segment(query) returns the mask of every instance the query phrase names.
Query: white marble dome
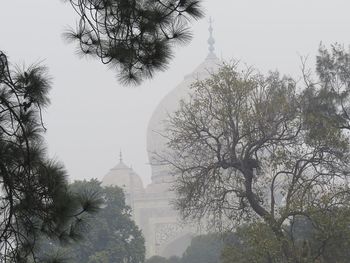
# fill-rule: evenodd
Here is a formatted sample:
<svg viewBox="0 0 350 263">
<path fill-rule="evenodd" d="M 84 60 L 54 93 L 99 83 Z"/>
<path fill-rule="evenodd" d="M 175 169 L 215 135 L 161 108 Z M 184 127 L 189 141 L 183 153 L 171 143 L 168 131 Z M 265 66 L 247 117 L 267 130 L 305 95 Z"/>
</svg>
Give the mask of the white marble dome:
<svg viewBox="0 0 350 263">
<path fill-rule="evenodd" d="M 148 125 L 147 134 L 147 148 L 149 163 L 151 164 L 152 172 L 152 183 L 159 183 L 170 182 L 172 179 L 165 167 L 159 165 L 159 159 L 157 155 L 162 155 L 166 149 L 166 139 L 163 135 L 165 134 L 166 119 L 178 109 L 180 100 L 188 98 L 191 84 L 197 80 L 203 80 L 209 77 L 211 73 L 215 72 L 220 65 L 220 61 L 212 51 L 211 51 L 204 61 L 190 74 L 186 76 L 183 81 L 166 95 L 158 105 L 153 113 Z"/>
<path fill-rule="evenodd" d="M 132 168 L 128 167 L 122 160 L 120 157 L 120 160 L 118 164 L 114 167 L 103 177 L 101 186 L 117 186 L 123 189 L 125 193 L 128 193 L 143 192 L 144 188 L 143 189 L 143 184 L 141 178 L 134 172 Z"/>
</svg>

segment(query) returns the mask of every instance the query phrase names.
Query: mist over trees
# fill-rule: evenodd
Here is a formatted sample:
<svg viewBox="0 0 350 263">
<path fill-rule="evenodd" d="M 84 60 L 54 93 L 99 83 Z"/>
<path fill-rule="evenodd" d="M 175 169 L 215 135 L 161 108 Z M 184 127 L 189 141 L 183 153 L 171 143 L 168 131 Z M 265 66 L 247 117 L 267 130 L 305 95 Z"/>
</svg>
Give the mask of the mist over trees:
<svg viewBox="0 0 350 263">
<path fill-rule="evenodd" d="M 338 210 L 333 216 L 330 223 L 330 217 L 325 218 L 321 217 L 312 219 L 318 223 L 313 225 L 313 221 L 301 216 L 295 217 L 291 224 L 285 226 L 284 230 L 292 241 L 295 246 L 295 251 L 298 262 L 302 262 L 306 263 L 313 262 L 321 262 L 325 263 L 338 262 L 344 263 L 348 261 L 349 255 L 349 245 L 350 237 L 348 229 L 348 210 L 340 214 Z M 232 235 L 234 242 L 226 242 L 221 255 L 221 263 L 227 263 L 231 262 L 240 263 L 247 263 L 251 262 L 262 263 L 274 263 L 285 262 L 283 253 L 280 242 L 266 223 L 259 222 L 239 226 Z"/>
<path fill-rule="evenodd" d="M 181 257 L 175 256 L 169 257 L 171 258 L 166 258 L 158 256 L 154 256 L 146 260 L 145 263 L 195 263 L 199 262 L 204 263 L 217 263 L 221 262 L 221 254 L 223 249 L 225 245 L 225 239 L 219 234 L 208 234 L 204 235 L 194 236 L 189 246 L 186 250 Z"/>
<path fill-rule="evenodd" d="M 101 187 L 100 182 L 96 180 L 88 181 L 76 181 L 72 184 L 68 186 L 72 192 L 80 195 L 92 192 L 96 194 L 99 198 L 103 200 L 103 205 L 99 212 L 89 218 L 85 228 L 85 233 L 81 242 L 74 244 L 68 249 L 71 260 L 68 262 L 85 262 L 89 263 L 112 262 L 144 263 L 145 258 L 145 252 L 144 237 L 132 219 L 131 212 L 131 208 L 126 205 L 124 193 L 122 189 L 118 187 Z"/>
<path fill-rule="evenodd" d="M 192 239 L 191 243 L 181 257 L 173 256 L 169 258 L 165 258 L 160 256 L 154 256 L 144 261 L 147 263 L 195 263 L 199 262 L 208 263 L 252 263 L 279 263 L 283 262 L 283 253 L 279 242 L 276 238 L 268 225 L 262 222 L 245 223 L 234 230 L 221 233 L 211 233 L 197 236 Z M 316 262 L 347 262 L 350 255 L 348 250 L 350 233 L 347 228 L 348 222 L 346 218 L 335 214 L 332 229 L 319 229 L 312 225 L 312 222 L 305 218 L 299 217 L 294 220 L 293 225 L 286 226 L 285 230 L 298 244 L 297 248 L 300 261 L 305 263 Z M 327 234 L 330 238 L 322 250 L 322 259 L 317 260 L 310 259 L 309 255 L 316 252 Z M 328 234 L 332 232 L 331 236 Z"/>
<path fill-rule="evenodd" d="M 328 50 L 321 46 L 314 76 L 304 66 L 302 82 L 273 72 L 265 76 L 250 68 L 242 71 L 238 64 L 226 64 L 209 79 L 193 83 L 191 99 L 182 102 L 179 111 L 170 118 L 168 133 L 169 144 L 172 154 L 164 158 L 178 173 L 175 189 L 179 197 L 175 204 L 186 219 L 208 219 L 216 229 L 233 231 L 232 243 L 225 243 L 220 260 L 224 262 L 259 263 L 348 262 L 350 238 L 349 225 L 350 220 L 348 179 L 350 114 L 349 110 L 350 76 L 350 54 L 338 44 Z M 144 238 L 132 219 L 120 188 L 102 188 L 97 181 L 67 183 L 67 174 L 62 164 L 47 157 L 43 136 L 45 129 L 42 112 L 49 104 L 48 92 L 52 84 L 45 67 L 37 65 L 21 70 L 10 65 L 5 54 L 0 51 L 0 176 L 1 180 L 0 233 L 0 262 L 60 262 L 66 258 L 48 254 L 39 248 L 53 249 L 63 244 L 71 245 L 63 248 L 75 262 L 122 262 L 139 263 L 145 260 Z M 75 10 L 78 16 L 78 26 L 65 34 L 67 39 L 77 43 L 81 54 L 94 57 L 116 70 L 119 80 L 125 84 L 137 84 L 166 68 L 172 57 L 175 44 L 187 43 L 191 37 L 189 21 L 203 17 L 200 1 L 193 0 L 161 1 L 66 0 Z M 220 243 L 210 243 L 215 249 L 209 250 L 196 238 L 181 259 L 174 257 L 166 260 L 167 263 L 184 262 L 204 262 L 218 256 Z M 162 262 L 161 258 L 153 258 L 154 262 Z"/>
<path fill-rule="evenodd" d="M 349 73 L 350 66 L 348 53 L 338 45 L 330 52 L 321 47 L 317 62 L 316 72 L 317 82 L 311 80 L 312 75 L 304 73 L 304 82 L 297 82 L 290 78 L 280 76 L 277 71 L 264 76 L 253 69 L 242 70 L 237 64 L 226 64 L 208 79 L 193 84 L 190 99 L 182 101 L 178 111 L 170 117 L 167 133 L 169 154 L 164 157 L 177 173 L 176 183 L 174 188 L 178 195 L 176 205 L 184 217 L 190 219 L 207 218 L 218 227 L 231 229 L 248 222 L 253 223 L 262 222 L 272 238 L 266 237 L 265 242 L 274 240 L 280 252 L 279 258 L 272 262 L 319 262 L 316 260 L 326 260 L 326 251 L 333 246 L 340 229 L 348 228 L 349 191 L 348 187 L 349 139 L 347 128 Z M 287 229 L 301 218 L 307 219 L 318 232 L 317 237 L 306 255 L 301 253 L 304 241 L 294 239 Z M 349 236 L 345 230 L 343 240 L 348 244 Z"/>
<path fill-rule="evenodd" d="M 0 226 L 0 262 L 35 262 L 39 259 L 36 253 L 38 240 L 43 236 L 49 239 L 65 241 L 74 240 L 78 234 L 85 215 L 96 211 L 99 205 L 99 201 L 91 196 L 83 198 L 71 194 L 67 187 L 67 173 L 61 164 L 48 158 L 42 136 L 45 129 L 42 120 L 41 112 L 49 103 L 48 94 L 51 84 L 45 67 L 38 65 L 34 65 L 22 71 L 18 69 L 11 68 L 5 54 L 0 52 L 0 148 L 1 202 L 0 215 L 1 219 Z"/>
<path fill-rule="evenodd" d="M 81 195 L 69 191 L 66 178 L 67 174 L 62 164 L 48 158 L 42 137 L 45 129 L 43 122 L 42 111 L 49 103 L 48 93 L 51 83 L 46 67 L 34 65 L 24 70 L 11 68 L 4 53 L 0 51 L 0 112 L 1 186 L 0 261 L 5 262 L 26 262 L 49 261 L 59 262 L 59 257 L 51 258 L 37 251 L 37 247 L 41 240 L 70 242 L 79 240 L 86 216 L 97 211 L 100 207 L 102 200 L 93 193 Z M 197 19 L 203 16 L 200 1 L 194 0 L 174 1 L 80 1 L 68 0 L 78 14 L 79 20 L 77 29 L 66 33 L 67 39 L 77 41 L 81 53 L 100 58 L 102 63 L 112 65 L 117 69 L 120 79 L 125 83 L 138 82 L 153 75 L 156 70 L 164 70 L 172 55 L 172 51 L 174 43 L 185 43 L 191 38 L 188 29 L 189 19 Z M 142 262 L 144 256 L 143 239 L 131 220 L 125 222 L 133 233 L 136 243 L 132 250 L 138 250 L 137 259 L 129 255 L 130 251 L 119 252 L 113 258 L 121 257 L 129 262 Z M 115 190 L 115 197 L 124 200 L 120 192 Z M 101 256 L 111 259 L 110 251 Z M 127 207 L 118 207 L 126 213 Z"/>
</svg>

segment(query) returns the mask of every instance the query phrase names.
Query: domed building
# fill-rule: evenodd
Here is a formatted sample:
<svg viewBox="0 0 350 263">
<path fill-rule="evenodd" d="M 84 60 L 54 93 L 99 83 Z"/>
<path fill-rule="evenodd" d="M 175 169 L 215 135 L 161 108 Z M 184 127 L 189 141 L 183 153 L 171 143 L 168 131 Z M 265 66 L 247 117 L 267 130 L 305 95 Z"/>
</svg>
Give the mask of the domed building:
<svg viewBox="0 0 350 263">
<path fill-rule="evenodd" d="M 101 186 L 117 186 L 123 189 L 125 194 L 127 206 L 128 204 L 131 208 L 134 213 L 134 203 L 133 199 L 135 194 L 140 193 L 144 193 L 144 189 L 142 181 L 140 177 L 134 172 L 132 168 L 127 166 L 123 161 L 121 151 L 120 154 L 119 163 L 114 167 L 103 177 Z"/>
<path fill-rule="evenodd" d="M 173 179 L 171 172 L 168 167 L 161 166 L 157 164 L 157 154 L 166 151 L 166 142 L 162 134 L 165 129 L 165 120 L 168 115 L 176 111 L 179 105 L 179 101 L 188 97 L 191 83 L 197 80 L 202 80 L 210 76 L 210 72 L 215 72 L 219 66 L 220 62 L 214 53 L 214 40 L 212 36 L 212 28 L 210 24 L 209 30 L 210 36 L 208 40 L 209 48 L 209 53 L 206 58 L 191 74 L 187 75 L 181 83 L 166 95 L 156 108 L 149 122 L 147 133 L 147 149 L 152 171 L 151 182 L 148 186 L 144 188 L 140 177 L 130 168 L 124 164 L 121 157 L 119 163 L 107 173 L 102 182 L 102 185 L 116 185 L 124 189 L 128 203 L 131 207 L 133 211 L 133 218 L 142 231 L 145 238 L 146 246 L 146 256 L 150 257 L 154 255 L 169 257 L 174 255 L 181 256 L 190 243 L 193 236 L 197 234 L 197 230 L 194 226 L 181 224 L 178 212 L 173 209 L 171 202 L 175 197 L 175 193 L 170 190 Z"/>
<path fill-rule="evenodd" d="M 102 186 L 118 186 L 122 188 L 126 193 L 137 192 L 143 192 L 144 190 L 142 181 L 140 177 L 133 171 L 131 167 L 129 167 L 123 162 L 122 157 L 122 153 L 120 153 L 120 156 L 119 163 L 108 172 L 104 177 L 102 182 Z"/>
</svg>

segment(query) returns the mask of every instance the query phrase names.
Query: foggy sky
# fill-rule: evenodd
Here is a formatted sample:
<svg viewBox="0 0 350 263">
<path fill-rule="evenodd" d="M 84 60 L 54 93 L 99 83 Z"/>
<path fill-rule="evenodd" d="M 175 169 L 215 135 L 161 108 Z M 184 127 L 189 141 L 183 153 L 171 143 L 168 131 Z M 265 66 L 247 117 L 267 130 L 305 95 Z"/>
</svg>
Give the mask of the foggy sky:
<svg viewBox="0 0 350 263">
<path fill-rule="evenodd" d="M 53 79 L 53 88 L 50 94 L 52 104 L 44 114 L 44 119 L 47 129 L 46 138 L 50 156 L 64 163 L 72 180 L 77 179 L 102 178 L 118 161 L 121 149 L 125 163 L 129 165 L 148 183 L 150 175 L 146 149 L 146 131 L 148 122 L 159 101 L 199 64 L 203 61 L 207 54 L 208 18 L 193 23 L 194 38 L 189 45 L 177 48 L 175 56 L 167 71 L 158 73 L 153 80 L 147 81 L 140 86 L 132 88 L 122 86 L 115 77 L 116 73 L 110 70 L 96 60 L 79 58 L 75 53 L 77 46 L 63 42 L 62 33 L 67 26 L 75 26 L 76 16 L 70 6 L 59 0 L 0 0 L 0 49 L 8 55 L 11 62 L 21 65 L 29 65 L 36 62 L 41 62 L 49 67 L 49 72 Z M 349 14 L 350 2 L 345 0 L 207 0 L 203 2 L 207 15 L 213 17 L 214 25 L 215 51 L 218 57 L 226 60 L 237 59 L 264 72 L 277 69 L 281 72 L 296 77 L 300 76 L 300 56 L 309 56 L 309 66 L 314 66 L 314 58 L 320 42 L 327 45 L 337 42 L 346 46 L 350 45 L 350 18 Z"/>
</svg>

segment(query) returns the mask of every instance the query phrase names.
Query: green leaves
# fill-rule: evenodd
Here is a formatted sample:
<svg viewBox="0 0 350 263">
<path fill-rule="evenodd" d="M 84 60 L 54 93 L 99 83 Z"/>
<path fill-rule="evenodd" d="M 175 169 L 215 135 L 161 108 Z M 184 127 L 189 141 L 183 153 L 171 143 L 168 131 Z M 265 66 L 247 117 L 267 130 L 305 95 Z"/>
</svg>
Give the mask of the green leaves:
<svg viewBox="0 0 350 263">
<path fill-rule="evenodd" d="M 91 180 L 89 181 L 76 181 L 70 185 L 70 190 L 75 196 L 79 197 L 79 202 L 84 210 L 88 211 L 92 208 L 97 207 L 101 208 L 96 215 L 82 218 L 84 234 L 82 241 L 67 248 L 70 258 L 70 262 L 89 262 L 93 263 L 114 262 L 122 262 L 127 261 L 131 263 L 143 263 L 145 254 L 144 240 L 140 231 L 131 219 L 130 208 L 126 205 L 123 190 L 117 187 L 107 187 L 103 188 L 97 180 Z"/>
<path fill-rule="evenodd" d="M 264 76 L 252 69 L 240 70 L 237 64 L 223 66 L 207 80 L 194 82 L 190 98 L 182 102 L 177 112 L 170 117 L 167 136 L 169 140 L 170 154 L 164 157 L 178 174 L 174 188 L 178 193 L 177 207 L 185 218 L 205 218 L 217 228 L 235 228 L 243 223 L 258 222 L 258 229 L 246 229 L 251 248 L 254 253 L 247 252 L 249 260 L 244 261 L 238 252 L 236 260 L 240 262 L 309 262 L 309 255 L 315 255 L 313 251 L 308 250 L 309 242 L 296 245 L 285 228 L 291 218 L 298 216 L 311 218 L 317 213 L 349 208 L 347 182 L 349 155 L 349 126 L 346 116 L 350 99 L 345 91 L 350 86 L 346 76 L 350 63 L 347 58 L 337 56 L 349 56 L 341 52 L 337 52 L 327 57 L 318 85 L 306 81 L 306 86 L 297 87 L 297 82 L 290 78 L 281 76 L 278 72 L 272 72 Z M 327 223 L 331 230 L 336 234 L 336 229 L 331 227 L 332 221 Z M 307 255 L 305 260 L 297 259 L 302 254 Z M 325 213 L 326 218 L 333 219 Z"/>
<path fill-rule="evenodd" d="M 67 243 L 77 240 L 81 237 L 81 231 L 83 220 L 87 213 L 97 212 L 100 202 L 91 196 L 87 196 L 79 199 L 68 191 L 66 171 L 60 163 L 47 158 L 42 135 L 45 130 L 43 123 L 41 112 L 49 103 L 48 94 L 50 87 L 50 79 L 47 75 L 47 69 L 39 65 L 34 65 L 24 70 L 10 68 L 6 55 L 0 52 L 0 177 L 1 196 L 0 205 L 0 247 L 1 253 L 0 262 L 29 262 L 36 261 L 41 255 L 38 251 L 40 240 L 44 239 L 53 242 L 59 240 Z M 45 262 L 58 262 L 58 259 L 45 257 Z"/>
<path fill-rule="evenodd" d="M 227 243 L 223 250 L 222 255 L 222 262 L 225 263 L 233 262 L 242 263 L 248 263 L 252 262 L 257 263 L 278 263 L 283 262 L 283 253 L 281 248 L 281 244 L 276 238 L 271 230 L 269 226 L 263 223 L 253 223 L 251 224 L 247 224 L 239 228 L 232 234 L 235 238 L 234 242 Z"/>
</svg>

